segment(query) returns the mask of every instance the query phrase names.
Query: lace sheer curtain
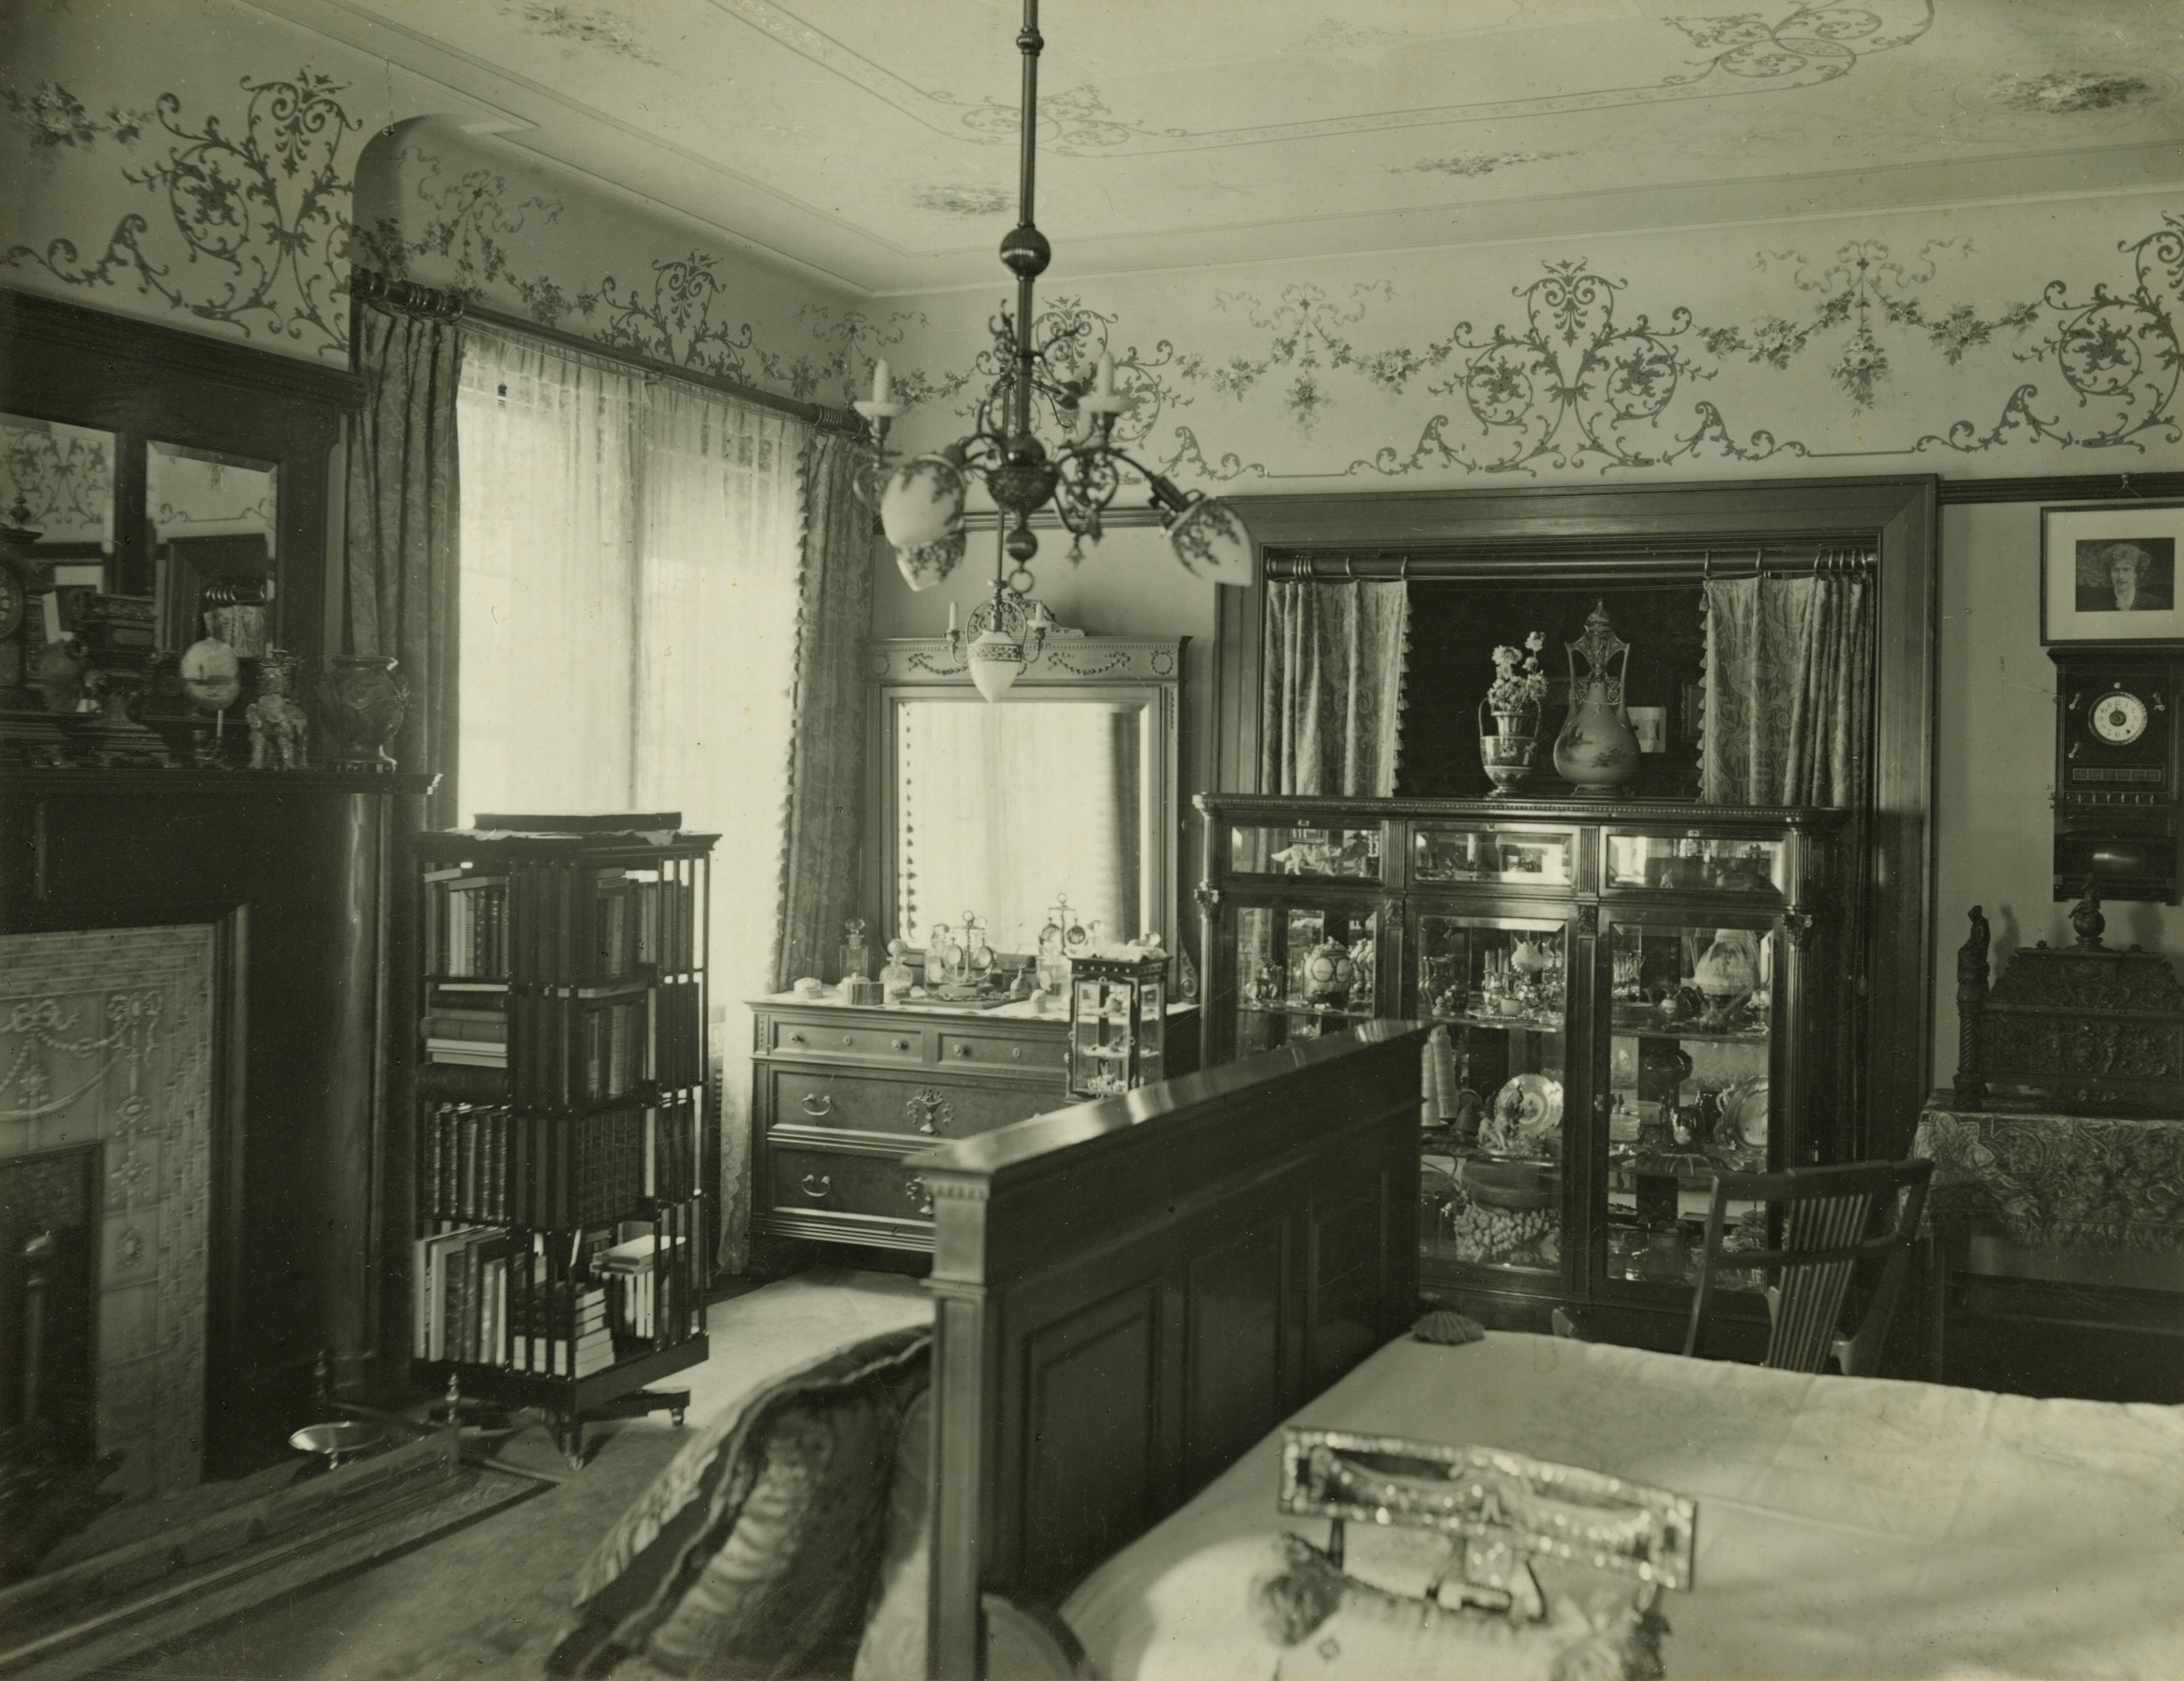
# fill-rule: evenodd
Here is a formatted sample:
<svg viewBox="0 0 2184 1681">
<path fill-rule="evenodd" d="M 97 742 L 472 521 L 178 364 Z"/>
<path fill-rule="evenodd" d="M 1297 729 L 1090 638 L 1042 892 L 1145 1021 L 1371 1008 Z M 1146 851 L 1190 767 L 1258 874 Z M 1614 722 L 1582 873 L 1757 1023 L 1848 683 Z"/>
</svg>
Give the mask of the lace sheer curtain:
<svg viewBox="0 0 2184 1681">
<path fill-rule="evenodd" d="M 768 990 L 776 934 L 802 516 L 799 481 L 803 423 L 698 387 L 507 334 L 468 331 L 458 417 L 466 493 L 462 514 L 460 809 L 563 812 L 679 809 L 688 829 L 722 834 L 713 861 L 711 934 L 714 1055 L 725 1100 L 718 1128 L 725 1268 L 742 1265 L 747 1236 L 748 1059 L 731 1053 L 749 1037 L 742 1000 Z"/>
</svg>

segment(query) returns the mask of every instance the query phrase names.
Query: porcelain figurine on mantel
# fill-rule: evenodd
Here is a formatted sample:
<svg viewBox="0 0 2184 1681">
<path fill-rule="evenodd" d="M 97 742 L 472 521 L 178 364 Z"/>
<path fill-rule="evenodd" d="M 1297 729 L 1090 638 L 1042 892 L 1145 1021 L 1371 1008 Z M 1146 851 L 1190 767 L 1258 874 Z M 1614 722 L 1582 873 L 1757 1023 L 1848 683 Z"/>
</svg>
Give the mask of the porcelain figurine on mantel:
<svg viewBox="0 0 2184 1681">
<path fill-rule="evenodd" d="M 1603 602 L 1588 616 L 1583 635 L 1566 644 L 1570 674 L 1570 712 L 1553 747 L 1553 766 L 1582 796 L 1607 798 L 1636 779 L 1639 772 L 1638 743 L 1625 710 L 1625 687 L 1630 644 L 1616 636 Z"/>
</svg>

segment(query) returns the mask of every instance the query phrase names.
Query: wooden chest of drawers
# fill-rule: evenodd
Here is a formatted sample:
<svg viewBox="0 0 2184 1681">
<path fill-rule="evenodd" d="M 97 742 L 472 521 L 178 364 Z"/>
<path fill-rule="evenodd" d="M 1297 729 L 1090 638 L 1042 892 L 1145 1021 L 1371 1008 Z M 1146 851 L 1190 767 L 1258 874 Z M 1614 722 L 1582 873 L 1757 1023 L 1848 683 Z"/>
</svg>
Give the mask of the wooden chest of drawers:
<svg viewBox="0 0 2184 1681">
<path fill-rule="evenodd" d="M 912 1250 L 931 1248 L 930 1203 L 921 1180 L 900 1168 L 902 1159 L 942 1140 L 967 1136 L 1067 1105 L 1065 1018 L 1032 1017 L 1019 1005 L 1001 1012 L 846 1006 L 832 991 L 816 999 L 785 993 L 754 1001 L 752 1171 L 753 1234 Z M 1196 1066 L 1196 1010 L 1172 1010 L 1167 1038 L 1170 1073 L 1187 1073 Z"/>
</svg>

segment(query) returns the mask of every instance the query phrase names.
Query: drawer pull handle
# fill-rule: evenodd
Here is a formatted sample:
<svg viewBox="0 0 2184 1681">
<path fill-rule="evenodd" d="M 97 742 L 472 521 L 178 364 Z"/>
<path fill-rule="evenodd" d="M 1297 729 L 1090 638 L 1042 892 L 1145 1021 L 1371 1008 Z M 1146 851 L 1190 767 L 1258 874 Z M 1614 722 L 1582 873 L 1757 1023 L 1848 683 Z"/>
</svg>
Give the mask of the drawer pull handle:
<svg viewBox="0 0 2184 1681">
<path fill-rule="evenodd" d="M 816 1200 L 823 1200 L 831 1196 L 831 1176 L 823 1173 L 816 1175 L 807 1173 L 801 1178 L 800 1187 L 807 1198 Z"/>
<path fill-rule="evenodd" d="M 933 1135 L 952 1119 L 952 1107 L 938 1090 L 928 1086 L 914 1094 L 905 1101 L 904 1111 L 917 1132 Z"/>
<path fill-rule="evenodd" d="M 807 1094 L 800 1099 L 801 1106 L 807 1115 L 813 1118 L 822 1118 L 833 1113 L 834 1106 L 830 1093 Z"/>
<path fill-rule="evenodd" d="M 892 1049 L 898 1051 L 907 1051 L 910 1048 L 910 1043 L 906 1038 L 897 1037 L 891 1041 Z"/>
<path fill-rule="evenodd" d="M 1012 1060 L 1021 1061 L 1024 1055 L 1022 1047 L 1015 1047 L 1011 1049 L 1011 1056 Z"/>
<path fill-rule="evenodd" d="M 843 1035 L 841 1042 L 844 1048 L 851 1048 L 854 1044 L 854 1037 L 850 1035 Z"/>
<path fill-rule="evenodd" d="M 972 1048 L 966 1044 L 958 1043 L 954 1047 L 955 1054 L 961 1058 L 970 1058 L 973 1054 Z"/>
<path fill-rule="evenodd" d="M 930 1189 L 922 1175 L 911 1175 L 904 1183 L 905 1193 L 914 1205 L 919 1217 L 930 1219 L 933 1213 L 933 1203 Z"/>
<path fill-rule="evenodd" d="M 807 1042 L 802 1033 L 791 1031 L 785 1037 L 787 1042 L 794 1044 L 803 1044 Z"/>
</svg>

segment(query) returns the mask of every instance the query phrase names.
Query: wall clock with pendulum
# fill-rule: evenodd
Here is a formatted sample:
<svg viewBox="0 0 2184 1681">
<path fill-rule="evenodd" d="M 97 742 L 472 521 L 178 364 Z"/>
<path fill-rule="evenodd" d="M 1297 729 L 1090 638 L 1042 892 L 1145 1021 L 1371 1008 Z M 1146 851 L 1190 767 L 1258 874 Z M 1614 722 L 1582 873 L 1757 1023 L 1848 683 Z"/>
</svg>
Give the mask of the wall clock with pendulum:
<svg viewBox="0 0 2184 1681">
<path fill-rule="evenodd" d="M 2127 649 L 2051 646 L 2047 651 L 2057 666 L 2057 727 L 2054 831 L 2054 895 L 2056 901 L 2076 901 L 2091 880 L 2104 899 L 2178 903 L 2179 705 L 2184 705 L 2184 650 L 2138 645 Z"/>
</svg>

